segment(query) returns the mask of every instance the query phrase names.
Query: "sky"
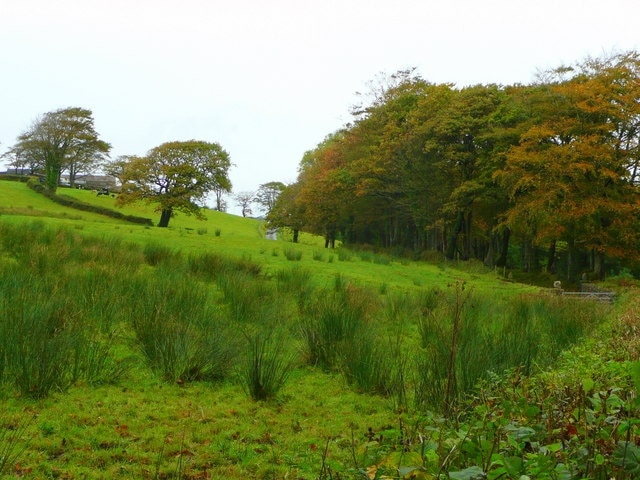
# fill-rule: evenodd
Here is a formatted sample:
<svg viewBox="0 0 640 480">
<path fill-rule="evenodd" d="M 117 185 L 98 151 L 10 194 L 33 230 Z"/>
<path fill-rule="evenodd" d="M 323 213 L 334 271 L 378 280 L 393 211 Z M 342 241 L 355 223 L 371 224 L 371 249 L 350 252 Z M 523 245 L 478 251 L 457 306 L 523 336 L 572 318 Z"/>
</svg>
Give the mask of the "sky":
<svg viewBox="0 0 640 480">
<path fill-rule="evenodd" d="M 112 145 L 111 159 L 123 155 L 141 155 L 164 142 L 194 139 L 219 143 L 230 155 L 233 166 L 229 172 L 234 192 L 252 192 L 265 182 L 294 183 L 302 155 L 351 120 L 350 109 L 378 76 L 413 67 L 423 79 L 435 83 L 452 83 L 459 87 L 477 84 L 526 84 L 534 81 L 537 72 L 594 57 L 640 49 L 640 1 L 629 0 L 288 0 L 0 0 L 0 155 L 43 113 L 69 106 L 91 109 L 99 137 Z M 230 199 L 230 213 L 238 210 Z"/>
</svg>

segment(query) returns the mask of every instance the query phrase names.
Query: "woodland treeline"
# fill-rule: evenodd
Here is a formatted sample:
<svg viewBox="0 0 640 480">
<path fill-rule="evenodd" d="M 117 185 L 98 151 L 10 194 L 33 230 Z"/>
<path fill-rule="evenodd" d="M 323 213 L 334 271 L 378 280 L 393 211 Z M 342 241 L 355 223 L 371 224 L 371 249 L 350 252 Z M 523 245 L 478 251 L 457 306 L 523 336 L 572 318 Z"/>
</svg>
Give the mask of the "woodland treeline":
<svg viewBox="0 0 640 480">
<path fill-rule="evenodd" d="M 636 265 L 640 235 L 639 197 L 640 127 L 640 54 L 634 51 L 588 59 L 538 74 L 535 82 L 527 85 L 476 85 L 457 89 L 453 84 L 433 84 L 408 69 L 374 82 L 366 102 L 352 109 L 353 121 L 329 136 L 301 159 L 297 181 L 285 188 L 267 217 L 273 225 L 325 235 L 329 247 L 336 238 L 343 242 L 420 253 L 436 250 L 450 259 L 479 259 L 489 266 L 506 266 L 532 272 L 545 270 L 572 279 L 586 274 L 601 278 L 608 269 Z"/>
</svg>

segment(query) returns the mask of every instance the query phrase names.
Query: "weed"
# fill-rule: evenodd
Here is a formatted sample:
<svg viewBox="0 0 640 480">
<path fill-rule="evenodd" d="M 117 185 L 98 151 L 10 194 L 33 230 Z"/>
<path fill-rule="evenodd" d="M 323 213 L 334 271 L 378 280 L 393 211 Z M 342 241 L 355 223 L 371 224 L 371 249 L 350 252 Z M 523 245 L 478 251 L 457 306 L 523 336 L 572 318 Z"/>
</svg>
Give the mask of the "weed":
<svg viewBox="0 0 640 480">
<path fill-rule="evenodd" d="M 212 280 L 233 268 L 232 263 L 227 259 L 217 254 L 209 252 L 201 252 L 203 253 L 192 254 L 187 257 L 187 268 L 189 272 L 202 278 L 208 280 Z"/>
<path fill-rule="evenodd" d="M 277 299 L 273 286 L 242 271 L 234 270 L 221 275 L 217 280 L 217 284 L 223 294 L 224 302 L 228 309 L 230 318 L 234 321 L 242 323 L 252 322 L 258 320 L 264 321 L 270 317 L 270 312 L 279 304 L 273 300 Z"/>
</svg>

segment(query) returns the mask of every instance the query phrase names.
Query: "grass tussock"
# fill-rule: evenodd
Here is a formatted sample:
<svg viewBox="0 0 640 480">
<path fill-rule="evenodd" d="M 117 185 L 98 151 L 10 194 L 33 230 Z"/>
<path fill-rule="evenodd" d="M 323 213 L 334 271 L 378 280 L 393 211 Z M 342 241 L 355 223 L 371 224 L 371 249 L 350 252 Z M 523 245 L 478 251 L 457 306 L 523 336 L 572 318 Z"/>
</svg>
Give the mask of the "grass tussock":
<svg viewBox="0 0 640 480">
<path fill-rule="evenodd" d="M 245 363 L 239 368 L 238 373 L 243 388 L 252 399 L 256 401 L 268 400 L 274 398 L 283 387 L 294 365 L 292 356 L 286 354 L 287 350 L 287 341 L 282 337 L 271 332 L 259 332 L 252 334 L 245 334 L 247 351 Z"/>
</svg>

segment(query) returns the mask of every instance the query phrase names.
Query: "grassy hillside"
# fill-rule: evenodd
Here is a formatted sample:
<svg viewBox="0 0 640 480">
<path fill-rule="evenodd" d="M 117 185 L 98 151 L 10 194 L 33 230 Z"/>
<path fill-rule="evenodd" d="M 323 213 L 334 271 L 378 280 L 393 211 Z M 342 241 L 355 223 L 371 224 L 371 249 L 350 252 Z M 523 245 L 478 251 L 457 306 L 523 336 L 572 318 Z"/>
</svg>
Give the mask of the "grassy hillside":
<svg viewBox="0 0 640 480">
<path fill-rule="evenodd" d="M 635 296 L 626 294 L 614 305 L 562 301 L 473 265 L 419 263 L 349 249 L 324 250 L 321 239 L 305 235 L 297 246 L 285 240 L 266 240 L 261 222 L 207 210 L 205 222 L 178 215 L 167 229 L 135 225 L 61 207 L 18 183 L 0 181 L 0 387 L 0 472 L 16 478 L 283 478 L 314 479 L 363 478 L 635 478 L 638 431 L 637 373 L 639 317 Z M 114 207 L 112 198 L 86 191 L 60 190 L 83 201 Z M 149 207 L 138 205 L 125 212 L 156 219 Z"/>
<path fill-rule="evenodd" d="M 250 259 L 264 265 L 265 271 L 273 273 L 294 266 L 313 269 L 316 282 L 329 285 L 336 275 L 343 275 L 358 283 L 393 289 L 412 289 L 472 280 L 476 289 L 511 293 L 528 289 L 528 287 L 507 281 L 479 266 L 470 270 L 467 265 L 459 265 L 453 262 L 435 265 L 388 258 L 363 252 L 325 249 L 321 238 L 303 233 L 298 244 L 285 240 L 266 240 L 263 222 L 205 209 L 206 220 L 202 221 L 179 213 L 171 221 L 168 229 L 135 225 L 94 214 L 74 210 L 57 205 L 18 182 L 0 182 L 0 205 L 6 205 L 0 212 L 10 216 L 9 221 L 21 221 L 38 217 L 47 223 L 81 229 L 84 234 L 100 236 L 104 238 L 117 237 L 142 244 L 157 243 L 185 253 L 211 251 L 230 257 Z M 76 198 L 84 202 L 113 208 L 126 214 L 153 219 L 154 223 L 160 218 L 150 205 L 138 205 L 116 208 L 114 197 L 98 196 L 93 191 L 63 188 L 57 193 Z"/>
</svg>

